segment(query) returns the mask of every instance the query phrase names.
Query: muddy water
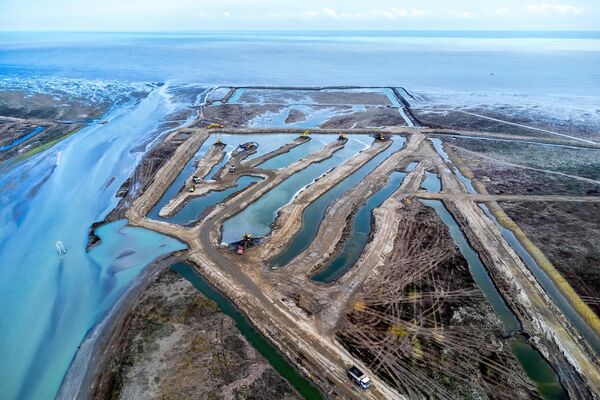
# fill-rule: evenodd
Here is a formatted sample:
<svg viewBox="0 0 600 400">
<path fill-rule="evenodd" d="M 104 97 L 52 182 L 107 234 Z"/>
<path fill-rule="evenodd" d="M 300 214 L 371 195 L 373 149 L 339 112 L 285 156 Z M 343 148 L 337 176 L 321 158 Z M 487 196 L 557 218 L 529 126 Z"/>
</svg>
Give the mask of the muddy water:
<svg viewBox="0 0 600 400">
<path fill-rule="evenodd" d="M 271 230 L 271 225 L 274 221 L 279 210 L 293 199 L 298 192 L 329 170 L 342 163 L 370 145 L 372 138 L 359 135 L 349 135 L 349 139 L 343 148 L 335 152 L 331 157 L 320 162 L 314 163 L 293 175 L 262 196 L 256 201 L 251 204 L 241 212 L 225 221 L 222 227 L 222 242 L 231 243 L 240 240 L 245 233 L 250 233 L 255 237 L 266 236 Z"/>
<path fill-rule="evenodd" d="M 581 317 L 573 308 L 569 302 L 537 263 L 530 253 L 526 250 L 515 236 L 513 232 L 501 225 L 485 204 L 479 205 L 491 220 L 497 225 L 500 230 L 503 237 L 526 265 L 546 292 L 552 299 L 569 321 L 579 331 L 594 350 L 600 354 L 600 340 L 598 337 Z"/>
<path fill-rule="evenodd" d="M 384 151 L 374 157 L 355 172 L 329 190 L 312 203 L 304 210 L 302 219 L 303 223 L 299 231 L 291 238 L 289 243 L 285 250 L 272 260 L 271 259 L 270 264 L 275 267 L 282 267 L 286 265 L 301 253 L 308 247 L 315 237 L 326 210 L 329 205 L 346 191 L 357 184 L 385 159 L 394 152 L 399 150 L 404 144 L 406 140 L 402 137 L 393 137 L 394 143 Z"/>
<path fill-rule="evenodd" d="M 359 209 L 353 220 L 352 229 L 350 236 L 341 252 L 327 267 L 312 278 L 313 280 L 328 283 L 333 281 L 339 278 L 353 266 L 359 258 L 369 238 L 371 231 L 371 222 L 373 210 L 378 207 L 396 190 L 400 187 L 406 175 L 404 172 L 393 172 L 390 176 L 390 181 L 383 187 L 366 200 L 365 204 Z"/>
<path fill-rule="evenodd" d="M 217 303 L 221 311 L 230 317 L 235 321 L 237 327 L 252 346 L 264 357 L 265 357 L 272 367 L 283 377 L 306 399 L 322 399 L 323 397 L 319 391 L 305 378 L 297 371 L 285 357 L 280 354 L 277 350 L 266 338 L 261 335 L 235 306 L 235 305 L 224 296 L 213 288 L 209 283 L 196 273 L 193 267 L 185 263 L 178 263 L 171 266 L 171 269 L 175 271 L 188 281 L 200 292 L 205 296 Z"/>
<path fill-rule="evenodd" d="M 521 328 L 519 321 L 507 305 L 492 281 L 478 255 L 468 242 L 456 221 L 440 200 L 420 200 L 426 205 L 433 208 L 448 228 L 454 242 L 468 262 L 469 269 L 475 281 L 503 325 L 503 332 L 508 335 L 518 332 Z M 529 345 L 523 338 L 517 337 L 511 341 L 511 349 L 526 373 L 544 399 L 551 400 L 558 400 L 567 398 L 556 374 L 549 365 L 534 348 Z"/>
</svg>

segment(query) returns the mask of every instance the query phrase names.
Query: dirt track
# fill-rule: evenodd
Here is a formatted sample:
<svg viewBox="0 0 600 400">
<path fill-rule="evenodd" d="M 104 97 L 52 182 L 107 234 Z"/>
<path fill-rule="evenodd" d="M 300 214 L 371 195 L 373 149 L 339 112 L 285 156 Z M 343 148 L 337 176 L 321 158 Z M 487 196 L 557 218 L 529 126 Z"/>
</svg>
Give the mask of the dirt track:
<svg viewBox="0 0 600 400">
<path fill-rule="evenodd" d="M 434 193 L 419 191 L 414 193 L 415 196 L 419 198 L 430 199 L 453 200 L 467 200 L 475 202 L 506 201 L 524 201 L 547 202 L 572 202 L 595 203 L 600 202 L 600 196 L 579 196 L 557 195 L 537 195 L 483 194 L 455 193 Z"/>
<path fill-rule="evenodd" d="M 317 238 L 302 257 L 301 265 L 275 273 L 264 269 L 258 261 L 281 250 L 285 237 L 277 231 L 292 233 L 299 228 L 302 211 L 327 188 L 325 183 L 307 189 L 299 198 L 298 204 L 281 211 L 291 222 L 279 222 L 266 244 L 250 251 L 246 259 L 235 258 L 228 250 L 219 247 L 219 228 L 224 220 L 244 209 L 253 201 L 299 170 L 330 156 L 345 143 L 336 142 L 283 170 L 269 173 L 265 180 L 214 208 L 205 218 L 192 228 L 186 228 L 143 218 L 208 136 L 206 130 L 197 130 L 156 175 L 155 180 L 126 213 L 131 224 L 145 227 L 185 241 L 190 248 L 188 258 L 206 278 L 235 302 L 251 321 L 304 371 L 323 387 L 347 398 L 402 398 L 399 394 L 377 378 L 375 388 L 366 392 L 359 392 L 345 377 L 346 364 L 359 363 L 329 334 L 341 311 L 369 273 L 386 260 L 390 250 L 386 245 L 394 233 L 394 213 L 402 204 L 401 199 L 416 193 L 418 197 L 443 199 L 484 258 L 492 276 L 517 292 L 504 290 L 507 301 L 519 312 L 527 331 L 541 340 L 541 344 L 550 343 L 566 355 L 552 354 L 551 360 L 563 374 L 565 387 L 576 394 L 579 376 L 573 370 L 583 371 L 583 378 L 595 393 L 600 393 L 600 375 L 597 361 L 580 339 L 573 334 L 573 329 L 539 286 L 529 271 L 504 240 L 495 226 L 479 208 L 475 201 L 493 201 L 505 197 L 466 194 L 461 184 L 416 128 L 405 149 L 394 154 L 372 172 L 370 176 L 338 200 L 327 212 L 327 226 L 320 228 Z M 410 159 L 424 160 L 407 179 L 405 183 L 375 212 L 375 240 L 370 242 L 354 269 L 336 283 L 325 288 L 307 281 L 305 276 L 331 254 L 359 199 L 363 199 L 383 184 L 389 172 L 400 167 Z M 444 193 L 430 194 L 417 191 L 424 169 L 431 166 L 432 159 L 443 181 Z M 345 173 L 337 168 L 321 179 L 332 186 L 366 161 L 360 159 L 346 166 Z M 364 158 L 370 158 L 384 149 L 371 148 L 365 151 Z M 246 133 L 260 133 L 249 129 Z"/>
</svg>

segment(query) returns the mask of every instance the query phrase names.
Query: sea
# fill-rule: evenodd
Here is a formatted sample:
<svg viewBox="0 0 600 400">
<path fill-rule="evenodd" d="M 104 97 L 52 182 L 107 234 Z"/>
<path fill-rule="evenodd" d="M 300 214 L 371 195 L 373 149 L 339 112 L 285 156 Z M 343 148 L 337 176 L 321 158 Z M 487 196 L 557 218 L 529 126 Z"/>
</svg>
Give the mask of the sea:
<svg viewBox="0 0 600 400">
<path fill-rule="evenodd" d="M 173 113 L 190 111 L 190 104 L 173 95 L 173 88 L 183 85 L 205 88 L 220 85 L 315 86 L 400 86 L 440 103 L 457 105 L 504 104 L 533 108 L 540 117 L 596 123 L 600 117 L 600 32 L 463 32 L 421 31 L 409 32 L 295 32 L 62 33 L 34 32 L 0 32 L 0 90 L 53 91 L 115 102 L 104 117 L 109 123 L 104 125 L 92 124 L 52 147 L 25 160 L 0 164 L 0 398 L 5 399 L 56 399 L 63 384 L 76 390 L 80 374 L 66 374 L 76 355 L 139 274 L 155 259 L 185 247 L 182 243 L 149 231 L 127 226 L 124 220 L 102 227 L 98 233 L 103 242 L 86 252 L 88 229 L 93 222 L 103 219 L 118 202 L 114 195 L 147 150 L 165 133 L 164 119 Z M 68 254 L 58 256 L 56 242 L 61 240 Z M 130 94 L 141 91 L 148 94 L 140 101 Z"/>
</svg>

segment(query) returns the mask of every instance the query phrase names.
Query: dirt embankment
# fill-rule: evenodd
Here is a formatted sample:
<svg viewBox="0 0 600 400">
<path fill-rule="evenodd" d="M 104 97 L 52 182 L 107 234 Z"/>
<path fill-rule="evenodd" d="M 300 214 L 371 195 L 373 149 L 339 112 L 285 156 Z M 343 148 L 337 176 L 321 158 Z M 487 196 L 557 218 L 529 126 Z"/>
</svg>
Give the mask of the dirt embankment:
<svg viewBox="0 0 600 400">
<path fill-rule="evenodd" d="M 473 280 L 465 260 L 455 246 L 446 227 L 433 210 L 416 201 L 406 199 L 397 211 L 398 222 L 389 257 L 384 262 L 378 263 L 350 305 L 350 310 L 340 321 L 336 336 L 352 354 L 375 367 L 377 373 L 409 398 L 435 398 L 446 399 L 469 398 L 520 399 L 540 398 L 512 354 L 507 342 L 501 338 L 501 324 Z"/>
<path fill-rule="evenodd" d="M 315 238 L 309 247 L 294 259 L 285 269 L 291 270 L 300 275 L 312 275 L 321 265 L 332 257 L 339 241 L 346 226 L 352 219 L 348 219 L 362 202 L 377 190 L 385 185 L 391 172 L 402 167 L 411 153 L 419 147 L 424 138 L 422 135 L 412 135 L 404 148 L 392 154 L 373 170 L 358 184 L 349 190 L 327 208 L 323 220 L 328 222 L 320 227 Z M 274 247 L 280 247 L 275 242 Z"/>
<path fill-rule="evenodd" d="M 299 395 L 291 387 L 246 340 L 237 329 L 233 320 L 221 313 L 215 303 L 201 295 L 190 283 L 171 270 L 167 269 L 160 273 L 143 293 L 128 317 L 120 350 L 103 370 L 93 397 L 97 399 L 119 399 L 142 398 L 236 399 L 241 398 L 264 399 L 300 399 Z"/>
<path fill-rule="evenodd" d="M 536 246 L 540 248 L 562 275 L 596 314 L 600 315 L 600 204 L 567 203 L 507 202 L 501 202 L 501 206 L 511 219 L 521 227 Z"/>
<path fill-rule="evenodd" d="M 126 180 L 117 192 L 116 196 L 121 198 L 118 204 L 107 216 L 103 221 L 96 222 L 90 227 L 88 239 L 87 250 L 99 242 L 99 237 L 95 234 L 95 230 L 101 225 L 125 218 L 125 213 L 133 202 L 141 194 L 157 179 L 157 173 L 168 162 L 180 163 L 188 161 L 194 154 L 193 150 L 194 146 L 200 146 L 199 139 L 201 140 L 204 136 L 184 129 L 173 132 L 161 142 L 148 151 L 144 156 L 134 171 L 131 177 Z M 189 140 L 189 145 L 180 150 L 181 145 Z M 175 156 L 177 151 L 177 156 L 174 161 Z M 157 197 L 155 201 L 159 201 Z"/>
<path fill-rule="evenodd" d="M 256 166 L 272 158 L 284 153 L 288 152 L 295 147 L 300 145 L 310 138 L 306 137 L 300 137 L 282 146 L 276 150 L 244 162 L 246 157 L 252 153 L 256 152 L 256 148 L 249 150 L 235 150 L 231 158 L 224 167 L 214 175 L 215 181 L 205 182 L 195 187 L 194 192 L 182 190 L 161 209 L 159 213 L 160 217 L 168 217 L 175 214 L 189 202 L 192 198 L 203 196 L 214 191 L 221 191 L 233 187 L 241 176 L 255 176 L 265 179 L 275 175 L 270 171 L 261 169 Z M 195 175 L 200 176 L 206 175 L 215 164 L 219 161 L 212 154 L 210 150 L 199 163 Z M 191 185 L 191 176 L 186 181 L 186 187 Z M 236 172 L 231 174 L 229 171 L 230 166 L 234 168 Z"/>
<path fill-rule="evenodd" d="M 272 232 L 262 243 L 260 247 L 260 256 L 261 260 L 268 260 L 281 251 L 288 242 L 291 237 L 300 229 L 302 222 L 302 216 L 305 209 L 320 196 L 357 170 L 378 154 L 386 149 L 391 145 L 391 141 L 383 142 L 377 141 L 372 146 L 338 166 L 332 171 L 326 174 L 301 192 L 295 197 L 294 201 L 285 206 L 280 210 L 274 223 Z M 252 248 L 250 254 L 254 253 Z M 311 221 L 315 223 L 318 221 Z"/>
</svg>

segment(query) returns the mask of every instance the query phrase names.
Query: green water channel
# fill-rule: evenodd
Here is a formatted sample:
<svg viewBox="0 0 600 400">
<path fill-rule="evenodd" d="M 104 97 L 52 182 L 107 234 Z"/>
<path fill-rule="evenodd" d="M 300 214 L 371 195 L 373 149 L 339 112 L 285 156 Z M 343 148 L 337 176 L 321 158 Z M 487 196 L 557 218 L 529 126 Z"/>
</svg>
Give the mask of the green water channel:
<svg viewBox="0 0 600 400">
<path fill-rule="evenodd" d="M 479 206 L 486 214 L 498 227 L 503 237 L 526 265 L 546 292 L 553 300 L 569 321 L 573 324 L 586 340 L 596 353 L 600 354 L 600 340 L 598 337 L 564 296 L 527 250 L 523 246 L 516 237 L 513 232 L 502 225 L 490 211 L 485 204 L 479 204 Z"/>
<path fill-rule="evenodd" d="M 289 263 L 306 249 L 313 240 L 317 233 L 325 212 L 329 205 L 346 191 L 359 183 L 376 167 L 392 154 L 402 148 L 405 142 L 404 137 L 392 137 L 393 143 L 385 150 L 374 157 L 364 165 L 352 174 L 334 186 L 309 205 L 303 212 L 301 228 L 290 240 L 286 249 L 268 263 L 274 267 L 283 267 Z"/>
<path fill-rule="evenodd" d="M 312 277 L 313 280 L 326 283 L 329 283 L 339 278 L 353 266 L 358 260 L 370 236 L 373 210 L 378 207 L 395 191 L 400 187 L 406 175 L 404 172 L 393 172 L 389 178 L 389 183 L 369 197 L 353 218 L 352 231 L 341 252 L 331 263 L 320 272 Z"/>
<path fill-rule="evenodd" d="M 471 246 L 454 218 L 440 200 L 420 200 L 426 205 L 434 209 L 440 218 L 446 225 L 453 240 L 467 261 L 471 273 L 477 285 L 480 289 L 496 314 L 502 322 L 504 335 L 513 335 L 521 330 L 520 323 L 495 286 L 478 255 Z M 545 359 L 520 335 L 516 335 L 511 341 L 511 348 L 513 353 L 530 379 L 535 385 L 541 396 L 547 400 L 560 400 L 568 398 L 561 385 L 558 376 Z"/>
<path fill-rule="evenodd" d="M 331 157 L 311 164 L 305 168 L 295 173 L 250 204 L 240 212 L 224 221 L 221 232 L 222 236 L 221 242 L 232 243 L 242 239 L 244 234 L 248 233 L 255 237 L 267 236 L 271 231 L 271 225 L 275 220 L 280 209 L 290 202 L 301 190 L 309 185 L 321 176 L 357 154 L 371 145 L 373 138 L 363 135 L 348 135 L 348 140 L 343 147 L 334 152 Z"/>
<path fill-rule="evenodd" d="M 305 400 L 322 399 L 323 397 L 319 390 L 316 388 L 293 367 L 289 361 L 263 336 L 258 331 L 236 307 L 233 303 L 211 286 L 208 282 L 195 272 L 194 268 L 190 265 L 185 263 L 176 263 L 170 267 L 173 270 L 192 284 L 202 294 L 216 303 L 222 312 L 232 318 L 235 322 L 237 327 L 243 335 L 248 341 L 261 355 L 267 359 L 271 366 L 295 388 Z"/>
<path fill-rule="evenodd" d="M 164 220 L 181 225 L 189 225 L 199 220 L 199 219 L 206 210 L 215 205 L 222 202 L 230 196 L 234 195 L 246 189 L 248 186 L 261 180 L 261 178 L 250 176 L 241 176 L 236 182 L 235 186 L 226 189 L 221 191 L 213 191 L 199 197 L 195 197 L 173 216 L 169 218 L 164 218 L 157 215 L 155 218 L 159 220 Z"/>
</svg>

